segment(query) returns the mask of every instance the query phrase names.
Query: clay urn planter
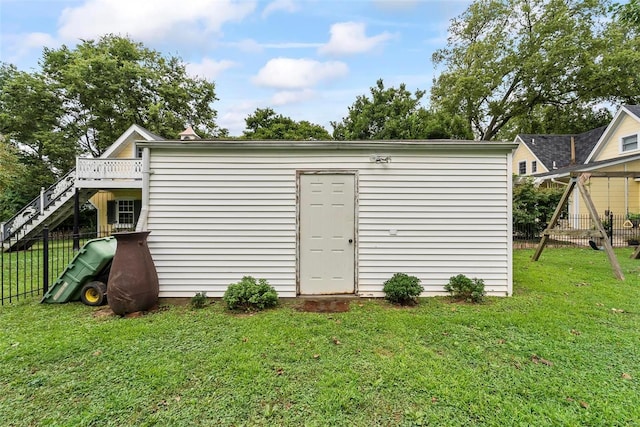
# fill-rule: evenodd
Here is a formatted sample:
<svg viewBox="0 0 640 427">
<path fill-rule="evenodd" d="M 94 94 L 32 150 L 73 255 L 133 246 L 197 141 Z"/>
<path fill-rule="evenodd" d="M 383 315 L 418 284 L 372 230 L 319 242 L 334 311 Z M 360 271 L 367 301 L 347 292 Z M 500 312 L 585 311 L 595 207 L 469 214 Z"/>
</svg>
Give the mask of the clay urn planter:
<svg viewBox="0 0 640 427">
<path fill-rule="evenodd" d="M 117 242 L 117 246 L 111 268 L 107 286 L 107 296 L 108 304 L 115 314 L 123 316 L 127 314 L 151 309 L 157 305 L 159 291 L 158 276 L 147 243 L 148 230 L 141 232 L 122 232 L 113 234 Z"/>
</svg>

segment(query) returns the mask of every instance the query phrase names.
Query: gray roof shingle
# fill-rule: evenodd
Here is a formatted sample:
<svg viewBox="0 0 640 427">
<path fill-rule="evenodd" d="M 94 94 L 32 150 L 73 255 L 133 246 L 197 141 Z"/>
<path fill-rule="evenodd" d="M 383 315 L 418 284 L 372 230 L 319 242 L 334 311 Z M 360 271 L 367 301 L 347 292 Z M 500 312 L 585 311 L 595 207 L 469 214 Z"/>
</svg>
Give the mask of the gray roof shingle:
<svg viewBox="0 0 640 427">
<path fill-rule="evenodd" d="M 640 119 L 640 105 L 624 105 L 624 107 L 632 113 L 639 119 Z"/>
<path fill-rule="evenodd" d="M 571 165 L 571 138 L 573 135 L 575 142 L 575 161 L 577 164 L 584 163 L 590 153 L 593 149 L 606 128 L 606 125 L 580 134 L 571 135 L 519 134 L 518 136 L 550 172 L 554 169 L 561 168 Z"/>
</svg>

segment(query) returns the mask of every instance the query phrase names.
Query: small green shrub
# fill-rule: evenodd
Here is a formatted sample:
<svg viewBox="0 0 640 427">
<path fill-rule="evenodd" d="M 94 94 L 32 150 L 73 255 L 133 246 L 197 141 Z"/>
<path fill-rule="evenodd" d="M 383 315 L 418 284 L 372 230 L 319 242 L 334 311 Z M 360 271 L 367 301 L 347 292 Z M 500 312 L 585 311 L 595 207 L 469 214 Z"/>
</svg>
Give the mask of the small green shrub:
<svg viewBox="0 0 640 427">
<path fill-rule="evenodd" d="M 273 287 L 264 279 L 257 280 L 250 276 L 244 276 L 240 282 L 229 285 L 222 299 L 230 310 L 243 310 L 247 311 L 260 310 L 277 305 L 278 299 L 277 293 Z"/>
<path fill-rule="evenodd" d="M 484 289 L 484 280 L 475 278 L 471 279 L 463 274 L 460 274 L 456 276 L 452 276 L 449 281 L 445 286 L 445 290 L 451 294 L 455 298 L 462 299 L 469 302 L 478 303 L 482 301 L 486 293 Z"/>
<path fill-rule="evenodd" d="M 207 302 L 207 297 L 206 292 L 198 292 L 191 298 L 190 303 L 191 307 L 194 309 L 199 309 L 204 308 Z"/>
<path fill-rule="evenodd" d="M 383 289 L 386 299 L 393 303 L 404 305 L 417 302 L 417 297 L 422 293 L 424 289 L 417 277 L 408 275 L 403 273 L 397 273 L 384 283 Z"/>
<path fill-rule="evenodd" d="M 640 221 L 640 213 L 628 213 L 627 216 L 627 218 L 631 221 Z"/>
</svg>

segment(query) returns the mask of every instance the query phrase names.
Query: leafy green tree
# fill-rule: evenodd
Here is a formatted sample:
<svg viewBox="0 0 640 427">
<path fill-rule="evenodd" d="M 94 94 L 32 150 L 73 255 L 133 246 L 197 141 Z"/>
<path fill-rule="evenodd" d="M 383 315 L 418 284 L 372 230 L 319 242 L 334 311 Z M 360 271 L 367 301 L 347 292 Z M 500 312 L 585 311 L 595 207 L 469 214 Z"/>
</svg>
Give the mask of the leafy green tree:
<svg viewBox="0 0 640 427">
<path fill-rule="evenodd" d="M 512 120 L 525 117 L 541 106 L 565 106 L 576 102 L 589 103 L 605 98 L 605 90 L 610 100 L 621 99 L 618 93 L 612 93 L 609 80 L 622 81 L 616 76 L 600 72 L 607 49 L 616 52 L 620 49 L 605 37 L 608 0 L 477 0 L 450 24 L 448 46 L 433 53 L 434 63 L 444 66 L 444 70 L 436 79 L 431 91 L 431 101 L 435 108 L 462 115 L 479 139 L 492 140 Z M 615 57 L 615 67 L 633 66 L 633 55 Z"/>
<path fill-rule="evenodd" d="M 18 160 L 18 151 L 12 146 L 5 142 L 4 138 L 0 138 L 0 222 L 8 218 L 13 214 L 14 206 L 10 199 L 14 197 L 8 194 L 15 185 L 15 183 L 26 171 L 24 166 Z"/>
<path fill-rule="evenodd" d="M 590 106 L 582 106 L 576 103 L 568 105 L 541 105 L 534 107 L 530 114 L 523 116 L 514 117 L 498 134 L 498 139 L 505 140 L 513 140 L 517 134 L 525 133 L 528 134 L 579 134 L 599 127 L 608 125 L 612 119 L 612 115 L 607 109 L 603 108 L 595 109 Z"/>
<path fill-rule="evenodd" d="M 41 187 L 48 187 L 55 179 L 54 175 L 46 163 L 42 162 L 36 157 L 19 151 L 4 138 L 0 138 L 0 221 L 7 220 L 37 195 Z"/>
<path fill-rule="evenodd" d="M 15 65 L 2 62 L 0 62 L 0 88 L 4 88 L 6 82 L 10 80 L 15 75 L 17 71 L 17 67 Z"/>
<path fill-rule="evenodd" d="M 62 134 L 56 124 L 59 104 L 52 91 L 48 90 L 41 76 L 18 71 L 13 65 L 1 64 L 0 70 L 0 220 L 6 220 L 39 193 L 41 187 L 47 187 L 55 181 L 55 171 L 66 171 L 75 161 L 75 150 L 73 145 L 64 145 Z"/>
<path fill-rule="evenodd" d="M 55 179 L 73 167 L 76 155 L 81 153 L 99 156 L 132 124 L 136 123 L 158 134 L 174 137 L 188 124 L 192 125 L 202 137 L 227 136 L 227 130 L 218 128 L 215 121 L 217 112 L 211 106 L 216 100 L 214 83 L 187 75 L 184 62 L 176 57 L 163 55 L 125 37 L 108 35 L 96 40 L 83 41 L 74 48 L 45 49 L 40 63 L 41 69 L 33 72 L 24 72 L 9 64 L 0 64 L 0 135 L 4 135 L 3 148 L 5 155 L 10 152 L 25 169 L 10 180 L 11 185 L 0 188 L 1 211 L 15 210 L 38 194 L 40 187 L 52 185 Z"/>
<path fill-rule="evenodd" d="M 53 169 L 64 172 L 72 168 L 75 163 L 76 145 L 67 142 L 65 133 L 59 126 L 60 119 L 65 113 L 58 93 L 46 80 L 44 75 L 36 73 L 32 74 L 18 70 L 11 66 L 4 65 L 2 73 L 4 77 L 0 79 L 1 88 L 0 97 L 0 128 L 2 132 L 14 146 L 19 147 L 25 156 L 34 158 L 39 161 L 47 164 Z"/>
<path fill-rule="evenodd" d="M 245 119 L 246 129 L 243 133 L 243 139 L 260 140 L 328 140 L 332 138 L 327 131 L 322 126 L 305 121 L 297 122 L 290 118 L 276 113 L 272 108 L 258 108 L 254 112 Z"/>
<path fill-rule="evenodd" d="M 4 191 L 8 187 L 9 187 L 13 178 L 21 172 L 21 166 L 18 162 L 18 158 L 17 153 L 14 147 L 7 143 L 6 143 L 4 138 L 0 137 L 0 192 Z"/>
<path fill-rule="evenodd" d="M 383 80 L 379 79 L 374 87 L 370 88 L 370 97 L 363 95 L 358 96 L 348 111 L 348 115 L 339 122 L 331 122 L 333 129 L 333 137 L 337 140 L 369 140 L 426 139 L 445 138 L 468 139 L 473 135 L 462 119 L 454 115 L 449 115 L 444 112 L 434 113 L 425 108 L 420 104 L 425 92 L 420 90 L 413 93 L 406 89 L 406 85 L 402 84 L 397 88 L 393 87 L 385 88 Z"/>
<path fill-rule="evenodd" d="M 532 179 L 514 176 L 514 182 L 512 199 L 513 203 L 512 211 L 513 217 L 514 231 L 526 238 L 533 238 L 546 228 L 547 224 L 554 212 L 564 192 L 564 188 L 558 188 L 536 187 Z"/>
<path fill-rule="evenodd" d="M 640 104 L 640 73 L 637 65 L 640 61 L 640 1 L 633 0 L 626 4 L 615 6 L 613 18 L 608 24 L 600 43 L 601 56 L 597 59 L 597 67 L 593 67 L 583 70 L 585 78 L 595 82 L 589 93 L 592 97 L 610 102 L 614 104 Z"/>
<path fill-rule="evenodd" d="M 619 19 L 621 23 L 630 25 L 634 25 L 636 29 L 640 29 L 640 0 L 631 0 L 627 3 L 623 4 L 616 4 L 615 9 Z"/>
<path fill-rule="evenodd" d="M 185 65 L 181 59 L 173 56 L 167 57 L 125 37 L 106 35 L 97 40 L 84 41 L 74 49 L 64 46 L 58 49 L 45 49 L 41 63 L 43 76 L 60 98 L 64 114 L 59 117 L 60 125 L 70 141 L 78 141 L 80 150 L 98 156 L 133 123 L 137 123 L 160 135 L 175 136 L 189 123 L 203 136 L 214 137 L 220 132 L 215 122 L 216 112 L 210 105 L 216 100 L 214 83 L 187 75 Z"/>
</svg>

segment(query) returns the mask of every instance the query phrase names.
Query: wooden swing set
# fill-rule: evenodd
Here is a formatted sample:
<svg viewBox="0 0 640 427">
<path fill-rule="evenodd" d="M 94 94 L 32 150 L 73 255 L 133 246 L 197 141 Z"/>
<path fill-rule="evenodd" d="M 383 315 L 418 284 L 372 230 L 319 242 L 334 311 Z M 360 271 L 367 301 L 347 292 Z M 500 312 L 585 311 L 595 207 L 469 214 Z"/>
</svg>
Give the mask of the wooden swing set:
<svg viewBox="0 0 640 427">
<path fill-rule="evenodd" d="M 622 270 L 613 250 L 612 245 L 601 221 L 588 191 L 585 186 L 585 182 L 592 177 L 620 178 L 621 177 L 627 178 L 631 177 L 635 178 L 640 177 L 640 172 L 581 172 L 577 171 L 571 173 L 571 179 L 557 206 L 553 215 L 547 227 L 543 232 L 542 238 L 532 258 L 533 262 L 538 260 L 548 241 L 550 236 L 555 235 L 570 235 L 576 237 L 592 237 L 600 238 L 602 242 L 604 251 L 607 255 L 614 274 L 618 280 L 625 280 Z M 591 220 L 596 229 L 594 230 L 565 230 L 555 228 L 557 224 L 564 207 L 576 187 L 585 202 Z M 632 259 L 640 259 L 640 244 L 631 256 Z"/>
</svg>

